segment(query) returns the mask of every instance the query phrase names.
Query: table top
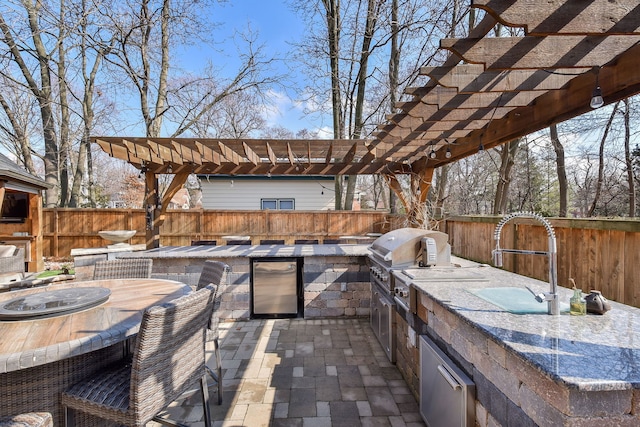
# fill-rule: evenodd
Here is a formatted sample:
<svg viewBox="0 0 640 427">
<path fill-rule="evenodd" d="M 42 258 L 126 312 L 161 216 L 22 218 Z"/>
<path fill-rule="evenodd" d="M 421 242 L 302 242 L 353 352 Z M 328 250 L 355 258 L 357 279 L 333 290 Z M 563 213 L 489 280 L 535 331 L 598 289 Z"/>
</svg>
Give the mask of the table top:
<svg viewBox="0 0 640 427">
<path fill-rule="evenodd" d="M 44 364 L 107 347 L 122 341 L 137 333 L 143 312 L 146 308 L 170 301 L 191 291 L 190 287 L 180 282 L 156 279 L 114 279 L 103 280 L 72 282 L 44 287 L 28 289 L 0 294 L 0 303 L 20 296 L 76 287 L 101 287 L 111 289 L 111 294 L 108 300 L 102 304 L 85 310 L 57 316 L 32 320 L 0 321 L 0 374 Z"/>
</svg>

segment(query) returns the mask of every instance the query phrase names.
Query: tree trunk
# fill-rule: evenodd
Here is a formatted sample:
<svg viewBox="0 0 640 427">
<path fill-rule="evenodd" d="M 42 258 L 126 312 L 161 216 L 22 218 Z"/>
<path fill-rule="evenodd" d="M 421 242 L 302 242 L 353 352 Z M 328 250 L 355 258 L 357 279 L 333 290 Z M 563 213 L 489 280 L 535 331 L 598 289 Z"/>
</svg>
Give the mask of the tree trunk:
<svg viewBox="0 0 640 427">
<path fill-rule="evenodd" d="M 341 112 L 342 108 L 339 75 L 339 52 L 340 30 L 340 0 L 321 0 L 325 8 L 329 49 L 329 53 L 331 80 L 333 128 L 334 138 L 341 139 L 344 137 L 344 129 Z M 335 210 L 343 210 L 343 200 L 342 183 L 343 179 L 340 175 L 335 178 Z"/>
<path fill-rule="evenodd" d="M 446 197 L 446 191 L 448 183 L 448 176 L 450 165 L 446 164 L 439 168 L 437 179 L 437 193 L 435 206 L 439 216 L 442 217 L 444 214 L 444 204 Z"/>
<path fill-rule="evenodd" d="M 630 146 L 630 107 L 628 99 L 624 99 L 623 102 L 625 107 L 624 114 L 624 126 L 625 132 L 624 136 L 625 160 L 627 175 L 627 179 L 629 190 L 629 217 L 632 218 L 636 216 L 636 195 L 634 178 L 633 167 L 633 163 Z"/>
<path fill-rule="evenodd" d="M 559 210 L 558 217 L 567 217 L 568 201 L 568 183 L 566 174 L 565 157 L 564 148 L 559 139 L 556 123 L 550 126 L 550 137 L 556 156 L 556 167 L 559 189 Z"/>
<path fill-rule="evenodd" d="M 602 187 L 604 179 L 604 146 L 614 118 L 619 106 L 619 100 L 614 106 L 610 116 L 606 124 L 603 135 L 600 142 L 599 155 L 599 161 L 598 178 L 596 184 L 595 195 L 592 203 L 587 214 L 588 218 L 594 216 L 596 208 L 600 198 L 601 192 Z"/>
<path fill-rule="evenodd" d="M 390 113 L 396 113 L 396 104 L 398 100 L 399 75 L 400 57 L 400 52 L 398 40 L 399 34 L 398 0 L 392 0 L 391 7 L 391 48 L 389 60 L 389 73 L 390 95 Z M 394 191 L 389 187 L 389 209 L 390 213 L 394 214 L 398 212 L 397 205 L 397 197 Z"/>
<path fill-rule="evenodd" d="M 160 73 L 158 81 L 158 89 L 155 106 L 153 121 L 150 127 L 150 133 L 148 136 L 156 137 L 161 135 L 162 120 L 166 109 L 167 99 L 167 84 L 169 69 L 169 38 L 170 8 L 170 0 L 163 0 L 161 24 L 161 58 Z"/>
<path fill-rule="evenodd" d="M 90 44 L 87 41 L 86 0 L 83 0 L 82 4 L 83 10 L 83 19 L 81 23 L 81 60 L 84 89 L 82 104 L 83 134 L 79 149 L 78 156 L 69 206 L 74 207 L 79 207 L 84 196 L 82 193 L 82 184 L 88 178 L 88 193 L 89 203 L 91 207 L 96 207 L 93 183 L 93 176 L 90 137 L 94 123 L 94 101 L 93 94 L 95 86 L 95 81 L 103 59 L 112 46 L 96 48 L 94 61 L 92 66 L 87 74 Z"/>
<path fill-rule="evenodd" d="M 3 35 L 3 41 L 9 49 L 12 59 L 21 71 L 29 89 L 35 96 L 39 105 L 42 127 L 42 132 L 45 153 L 43 158 L 45 177 L 45 181 L 52 186 L 45 190 L 45 207 L 55 207 L 58 202 L 59 180 L 58 176 L 59 156 L 58 144 L 55 126 L 55 118 L 52 107 L 54 103 L 51 88 L 52 83 L 49 57 L 41 37 L 42 32 L 38 25 L 40 17 L 39 10 L 42 5 L 38 2 L 34 4 L 28 1 L 21 2 L 27 12 L 31 38 L 34 44 L 36 58 L 38 62 L 39 83 L 33 76 L 29 67 L 22 57 L 22 52 L 15 41 L 7 24 L 2 14 L 0 14 L 0 29 Z"/>
<path fill-rule="evenodd" d="M 18 159 L 30 173 L 35 175 L 36 171 L 31 152 L 31 145 L 23 127 L 4 97 L 0 94 L 0 103 L 11 125 L 12 131 L 12 137 Z"/>
<path fill-rule="evenodd" d="M 360 139 L 364 124 L 363 117 L 363 111 L 365 100 L 368 64 L 370 54 L 371 44 L 376 25 L 377 19 L 376 0 L 368 0 L 367 7 L 367 18 L 362 43 L 361 53 L 359 61 L 359 68 L 356 80 L 356 85 L 357 89 L 356 94 L 354 124 L 354 128 L 350 139 Z M 344 210 L 352 210 L 354 194 L 356 186 L 356 176 L 350 176 L 347 181 L 347 186 L 344 201 Z"/>
<path fill-rule="evenodd" d="M 500 154 L 501 162 L 495 197 L 493 207 L 493 214 L 495 215 L 504 214 L 507 207 L 509 189 L 511 181 L 511 174 L 519 144 L 522 139 L 518 138 L 502 146 Z"/>
<path fill-rule="evenodd" d="M 70 197 L 70 191 L 69 187 L 70 183 L 71 155 L 72 148 L 70 138 L 70 114 L 68 100 L 68 94 L 66 78 L 66 49 L 64 41 L 66 37 L 64 26 L 60 25 L 59 34 L 57 71 L 58 91 L 60 114 L 60 133 L 59 137 L 60 149 L 59 159 L 60 187 L 60 206 L 65 207 L 69 205 Z M 66 14 L 65 0 L 60 0 L 60 22 L 64 22 L 65 12 Z"/>
</svg>

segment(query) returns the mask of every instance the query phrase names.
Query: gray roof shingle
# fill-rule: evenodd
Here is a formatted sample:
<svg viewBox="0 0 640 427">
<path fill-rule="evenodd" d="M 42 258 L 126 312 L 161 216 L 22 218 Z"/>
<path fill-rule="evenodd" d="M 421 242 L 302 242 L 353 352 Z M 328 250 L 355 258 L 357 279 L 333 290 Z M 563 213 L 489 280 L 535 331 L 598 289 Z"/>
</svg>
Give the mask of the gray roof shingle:
<svg viewBox="0 0 640 427">
<path fill-rule="evenodd" d="M 43 180 L 29 173 L 16 164 L 16 163 L 1 153 L 0 154 L 0 179 L 10 181 L 17 181 L 41 189 L 51 188 L 51 185 Z"/>
</svg>

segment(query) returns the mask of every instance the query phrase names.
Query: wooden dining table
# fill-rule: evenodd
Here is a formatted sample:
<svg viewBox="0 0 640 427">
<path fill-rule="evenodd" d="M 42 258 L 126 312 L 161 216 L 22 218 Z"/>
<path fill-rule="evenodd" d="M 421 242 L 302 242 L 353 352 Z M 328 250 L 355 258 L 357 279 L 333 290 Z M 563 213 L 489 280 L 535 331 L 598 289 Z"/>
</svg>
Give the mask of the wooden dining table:
<svg viewBox="0 0 640 427">
<path fill-rule="evenodd" d="M 192 288 L 180 282 L 156 279 L 111 279 L 105 280 L 71 282 L 39 288 L 28 289 L 0 294 L 0 313 L 8 301 L 23 301 L 22 297 L 37 298 L 62 293 L 75 287 L 77 292 L 90 288 L 99 288 L 108 295 L 106 301 L 73 312 L 49 313 L 44 317 L 24 318 L 18 317 L 14 320 L 0 320 L 0 416 L 37 411 L 48 411 L 54 415 L 54 425 L 61 425 L 62 413 L 59 394 L 74 383 L 90 377 L 109 365 L 127 356 L 130 341 L 137 334 L 144 310 L 152 306 L 166 303 L 190 292 Z"/>
</svg>

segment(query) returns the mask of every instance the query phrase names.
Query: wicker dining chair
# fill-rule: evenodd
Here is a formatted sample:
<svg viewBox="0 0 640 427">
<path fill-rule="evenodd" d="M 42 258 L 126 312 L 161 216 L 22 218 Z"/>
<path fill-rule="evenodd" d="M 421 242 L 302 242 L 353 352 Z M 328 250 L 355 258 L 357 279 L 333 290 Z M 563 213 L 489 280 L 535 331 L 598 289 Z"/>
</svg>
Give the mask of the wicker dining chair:
<svg viewBox="0 0 640 427">
<path fill-rule="evenodd" d="M 33 412 L 29 413 L 25 413 L 12 416 L 6 416 L 0 417 L 0 427 L 53 427 L 53 419 L 51 413 L 45 412 Z"/>
<path fill-rule="evenodd" d="M 219 347 L 218 320 L 217 311 L 219 307 L 219 297 L 214 298 L 214 308 L 209 326 L 207 330 L 207 342 L 212 342 L 214 349 L 214 354 L 216 362 L 216 367 L 215 371 L 208 366 L 206 366 L 207 371 L 212 378 L 216 381 L 218 388 L 218 404 L 222 404 L 223 395 L 222 374 L 222 367 L 221 356 Z M 219 261 L 206 260 L 197 285 L 197 289 L 210 285 L 214 285 L 219 290 L 220 285 L 227 284 L 228 273 L 230 269 L 228 265 Z"/>
<path fill-rule="evenodd" d="M 165 425 L 182 425 L 158 416 L 160 412 L 184 393 L 193 390 L 194 383 L 199 382 L 204 411 L 205 425 L 211 427 L 211 421 L 205 364 L 205 348 L 206 330 L 211 317 L 215 292 L 215 286 L 208 286 L 167 303 L 149 308 L 144 312 L 131 361 L 125 360 L 93 377 L 74 385 L 62 394 L 61 399 L 65 416 L 65 426 L 71 425 L 76 411 L 127 426 L 144 426 L 152 420 Z"/>
<path fill-rule="evenodd" d="M 122 259 L 99 261 L 95 264 L 93 280 L 110 279 L 141 278 L 151 278 L 152 266 L 153 260 L 144 258 L 128 258 Z"/>
</svg>

